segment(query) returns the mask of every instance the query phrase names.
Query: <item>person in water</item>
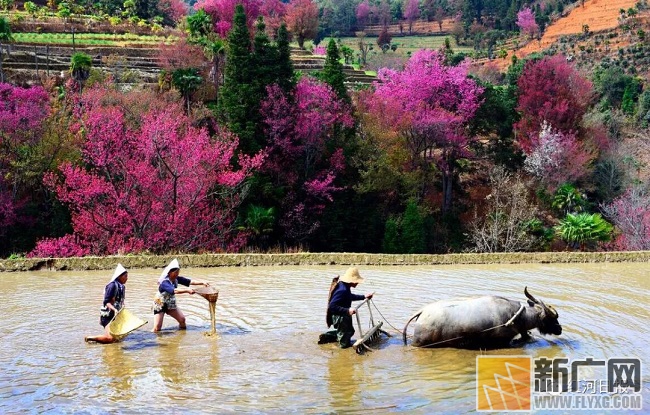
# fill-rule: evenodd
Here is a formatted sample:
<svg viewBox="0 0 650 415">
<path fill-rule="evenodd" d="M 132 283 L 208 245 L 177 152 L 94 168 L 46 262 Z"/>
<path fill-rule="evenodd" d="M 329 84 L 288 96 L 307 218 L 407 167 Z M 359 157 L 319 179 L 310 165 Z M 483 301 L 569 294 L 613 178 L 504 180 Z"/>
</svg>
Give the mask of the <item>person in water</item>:
<svg viewBox="0 0 650 415">
<path fill-rule="evenodd" d="M 118 340 L 111 335 L 108 325 L 118 312 L 124 307 L 125 295 L 125 285 L 128 279 L 128 271 L 119 263 L 118 263 L 109 283 L 105 286 L 104 295 L 103 306 L 100 310 L 100 323 L 105 329 L 105 334 L 97 336 L 89 336 L 85 337 L 85 342 L 95 342 L 105 344 L 112 343 Z"/>
<path fill-rule="evenodd" d="M 162 330 L 163 320 L 166 313 L 178 321 L 180 329 L 186 329 L 186 320 L 184 315 L 180 309 L 176 306 L 176 294 L 188 293 L 193 294 L 196 292 L 191 288 L 178 288 L 178 284 L 188 287 L 195 285 L 209 286 L 208 282 L 193 280 L 187 277 L 179 276 L 180 268 L 178 260 L 174 258 L 162 272 L 158 281 L 158 292 L 155 297 L 153 306 L 154 322 L 153 333 Z"/>
<path fill-rule="evenodd" d="M 365 280 L 360 276 L 359 271 L 356 267 L 350 267 L 340 279 L 331 292 L 328 304 L 327 317 L 328 326 L 332 326 L 333 329 L 320 335 L 318 343 L 321 344 L 337 342 L 341 348 L 347 348 L 353 345 L 351 339 L 355 332 L 352 321 L 352 317 L 356 312 L 355 308 L 351 308 L 352 301 L 358 301 L 372 298 L 375 292 L 364 295 L 354 294 L 350 290 Z"/>
</svg>

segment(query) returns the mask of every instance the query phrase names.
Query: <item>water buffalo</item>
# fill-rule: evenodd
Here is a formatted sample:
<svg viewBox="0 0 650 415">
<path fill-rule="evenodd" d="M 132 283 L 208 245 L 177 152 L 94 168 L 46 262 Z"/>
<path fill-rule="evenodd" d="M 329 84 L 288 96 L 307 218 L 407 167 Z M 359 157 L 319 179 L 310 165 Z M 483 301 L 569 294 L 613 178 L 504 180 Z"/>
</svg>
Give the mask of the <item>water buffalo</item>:
<svg viewBox="0 0 650 415">
<path fill-rule="evenodd" d="M 529 294 L 526 286 L 524 293 L 528 299 L 527 306 L 518 301 L 496 296 L 486 296 L 468 299 L 438 301 L 425 306 L 409 319 L 403 331 L 403 338 L 406 345 L 406 334 L 408 326 L 413 320 L 417 320 L 412 344 L 417 347 L 450 347 L 474 349 L 486 349 L 508 347 L 518 334 L 522 342 L 529 339 L 528 331 L 536 327 L 541 334 L 561 335 L 562 329 L 558 321 L 558 314 L 553 307 L 547 305 Z"/>
</svg>

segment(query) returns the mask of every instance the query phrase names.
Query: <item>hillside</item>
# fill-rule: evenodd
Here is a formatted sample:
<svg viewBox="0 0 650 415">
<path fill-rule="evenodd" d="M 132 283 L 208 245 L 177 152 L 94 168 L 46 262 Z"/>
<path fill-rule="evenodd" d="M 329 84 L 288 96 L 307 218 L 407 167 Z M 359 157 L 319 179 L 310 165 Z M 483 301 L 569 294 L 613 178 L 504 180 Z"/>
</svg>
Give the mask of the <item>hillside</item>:
<svg viewBox="0 0 650 415">
<path fill-rule="evenodd" d="M 588 26 L 590 32 L 598 32 L 613 29 L 619 26 L 620 9 L 626 10 L 635 6 L 637 0 L 586 0 L 584 6 L 578 6 L 569 12 L 567 16 L 559 19 L 548 26 L 540 41 L 532 41 L 527 44 L 516 52 L 517 57 L 524 57 L 531 53 L 541 51 L 547 48 L 559 40 L 561 36 L 570 35 L 582 34 L 584 25 Z"/>
</svg>

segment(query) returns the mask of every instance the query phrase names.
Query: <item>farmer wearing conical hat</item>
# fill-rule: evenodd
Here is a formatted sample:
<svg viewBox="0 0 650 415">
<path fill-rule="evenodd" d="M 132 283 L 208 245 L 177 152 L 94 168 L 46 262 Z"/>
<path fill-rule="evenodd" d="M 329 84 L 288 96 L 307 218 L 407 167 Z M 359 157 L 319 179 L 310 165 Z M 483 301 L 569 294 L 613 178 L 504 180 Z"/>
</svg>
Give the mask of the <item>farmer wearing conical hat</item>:
<svg viewBox="0 0 650 415">
<path fill-rule="evenodd" d="M 320 335 L 318 343 L 321 344 L 334 342 L 338 342 L 341 348 L 347 348 L 352 346 L 351 338 L 355 332 L 353 325 L 352 318 L 356 311 L 351 305 L 352 301 L 358 301 L 372 298 L 374 293 L 370 293 L 365 295 L 353 294 L 350 289 L 355 287 L 365 279 L 360 276 L 358 268 L 354 267 L 350 267 L 333 288 L 328 305 L 327 318 L 327 324 L 334 329 Z"/>
<path fill-rule="evenodd" d="M 192 288 L 182 289 L 177 288 L 179 284 L 188 287 L 195 285 L 209 286 L 208 282 L 201 281 L 179 276 L 180 268 L 178 260 L 174 258 L 167 266 L 161 274 L 158 280 L 158 292 L 155 297 L 153 306 L 154 318 L 154 323 L 153 332 L 157 332 L 161 330 L 165 313 L 169 315 L 178 321 L 180 329 L 186 329 L 186 320 L 184 315 L 181 310 L 177 308 L 175 295 L 183 293 L 194 294 L 195 292 Z"/>
<path fill-rule="evenodd" d="M 110 281 L 105 288 L 104 295 L 103 306 L 100 310 L 100 323 L 105 329 L 105 334 L 97 336 L 91 336 L 85 337 L 85 341 L 90 342 L 105 343 L 112 343 L 118 341 L 111 334 L 108 326 L 118 312 L 124 307 L 125 295 L 125 285 L 128 279 L 128 271 L 118 262 Z"/>
</svg>

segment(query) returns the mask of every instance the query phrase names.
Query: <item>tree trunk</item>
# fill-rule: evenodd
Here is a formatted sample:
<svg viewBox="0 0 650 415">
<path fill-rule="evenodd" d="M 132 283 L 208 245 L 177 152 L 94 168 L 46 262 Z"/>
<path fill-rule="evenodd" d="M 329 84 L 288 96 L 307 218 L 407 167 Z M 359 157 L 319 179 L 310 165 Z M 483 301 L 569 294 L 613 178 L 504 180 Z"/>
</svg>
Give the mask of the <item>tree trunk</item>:
<svg viewBox="0 0 650 415">
<path fill-rule="evenodd" d="M 4 81 L 3 62 L 3 56 L 4 52 L 3 47 L 3 45 L 0 41 L 0 82 L 4 83 L 5 79 Z"/>
<path fill-rule="evenodd" d="M 449 172 L 442 171 L 442 189 L 443 193 L 442 212 L 443 215 L 447 214 L 451 210 L 452 196 L 453 172 L 449 171 Z"/>
<path fill-rule="evenodd" d="M 298 44 L 300 49 L 304 49 L 304 43 L 305 37 L 302 35 L 298 35 Z"/>
<path fill-rule="evenodd" d="M 219 96 L 219 92 L 221 73 L 220 56 L 218 53 L 214 55 L 212 63 L 211 78 L 215 86 L 215 101 L 218 105 Z"/>
</svg>

